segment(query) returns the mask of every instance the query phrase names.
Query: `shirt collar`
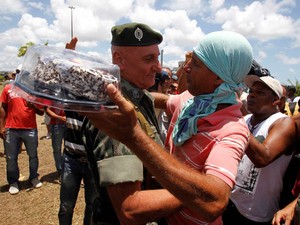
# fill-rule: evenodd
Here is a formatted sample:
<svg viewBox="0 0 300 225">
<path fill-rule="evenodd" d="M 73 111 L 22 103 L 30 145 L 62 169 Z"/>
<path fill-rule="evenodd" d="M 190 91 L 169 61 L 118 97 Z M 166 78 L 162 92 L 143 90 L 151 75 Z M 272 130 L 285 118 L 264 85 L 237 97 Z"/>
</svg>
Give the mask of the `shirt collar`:
<svg viewBox="0 0 300 225">
<path fill-rule="evenodd" d="M 145 95 L 152 100 L 154 99 L 152 95 L 145 89 L 141 89 L 136 87 L 132 84 L 127 81 L 128 80 L 122 79 L 121 80 L 121 88 L 122 94 L 126 96 L 126 97 L 130 97 L 131 100 L 134 105 L 138 105 L 139 103 Z"/>
</svg>

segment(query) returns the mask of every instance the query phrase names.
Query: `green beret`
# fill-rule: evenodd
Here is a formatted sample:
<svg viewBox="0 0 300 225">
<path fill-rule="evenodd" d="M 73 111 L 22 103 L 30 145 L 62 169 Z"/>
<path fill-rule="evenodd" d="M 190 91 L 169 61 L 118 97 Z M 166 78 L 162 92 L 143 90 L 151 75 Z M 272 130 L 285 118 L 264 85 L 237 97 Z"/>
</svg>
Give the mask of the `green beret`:
<svg viewBox="0 0 300 225">
<path fill-rule="evenodd" d="M 147 25 L 139 23 L 127 23 L 125 24 L 113 26 L 111 30 L 112 35 L 112 39 L 111 43 L 112 45 L 123 46 L 147 46 L 161 43 L 163 39 L 162 35 L 158 32 L 157 32 L 152 29 Z"/>
</svg>

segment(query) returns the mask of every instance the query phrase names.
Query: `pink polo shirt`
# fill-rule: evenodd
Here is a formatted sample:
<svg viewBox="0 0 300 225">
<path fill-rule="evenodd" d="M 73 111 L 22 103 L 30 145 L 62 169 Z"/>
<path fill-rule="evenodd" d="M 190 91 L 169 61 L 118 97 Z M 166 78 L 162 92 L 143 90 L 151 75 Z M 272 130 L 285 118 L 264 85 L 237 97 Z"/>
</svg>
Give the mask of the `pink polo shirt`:
<svg viewBox="0 0 300 225">
<path fill-rule="evenodd" d="M 200 172 L 216 176 L 225 182 L 232 188 L 234 185 L 237 172 L 237 168 L 247 146 L 249 135 L 249 131 L 247 126 L 240 111 L 241 103 L 234 105 L 218 111 L 210 115 L 198 120 L 198 134 L 193 136 L 182 145 L 178 146 L 173 145 L 171 134 L 173 132 L 174 126 L 179 114 L 185 103 L 191 96 L 187 91 L 179 95 L 171 95 L 167 103 L 167 110 L 173 114 L 167 136 L 166 144 L 172 154 L 173 154 L 182 161 L 188 164 Z M 197 214 L 187 208 L 185 208 L 179 212 L 170 216 L 167 221 L 171 225 L 182 225 L 186 224 L 190 225 L 203 224 L 208 224 L 200 220 Z M 214 225 L 219 225 L 223 224 L 220 216 L 217 220 L 209 224 Z"/>
</svg>

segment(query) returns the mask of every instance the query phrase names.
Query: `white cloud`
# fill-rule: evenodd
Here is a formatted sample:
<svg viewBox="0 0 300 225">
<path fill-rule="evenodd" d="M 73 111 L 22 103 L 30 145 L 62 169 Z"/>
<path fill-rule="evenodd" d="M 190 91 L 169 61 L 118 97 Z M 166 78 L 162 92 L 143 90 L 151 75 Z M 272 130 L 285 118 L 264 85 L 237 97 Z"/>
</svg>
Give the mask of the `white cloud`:
<svg viewBox="0 0 300 225">
<path fill-rule="evenodd" d="M 18 65 L 22 62 L 22 58 L 17 57 L 18 52 L 18 48 L 14 46 L 10 45 L 6 45 L 0 52 L 0 59 L 1 71 L 12 71 L 16 69 Z"/>
<path fill-rule="evenodd" d="M 27 10 L 25 6 L 21 0 L 1 0 L 0 14 L 11 14 L 16 14 L 25 13 Z"/>
<path fill-rule="evenodd" d="M 30 7 L 42 10 L 44 9 L 44 4 L 41 2 L 28 2 L 29 3 L 27 3 L 29 7 L 30 5 Z"/>
<path fill-rule="evenodd" d="M 73 25 L 74 35 L 78 37 L 81 40 L 86 41 L 86 45 L 91 41 L 91 46 L 95 46 L 96 41 L 106 41 L 110 39 L 110 29 L 120 18 L 124 16 L 124 12 L 130 11 L 130 9 L 132 6 L 132 0 L 117 1 L 118 0 L 106 1 L 101 0 L 99 1 L 88 0 L 84 1 L 68 2 L 71 4 L 65 4 L 59 0 L 52 0 L 51 6 L 56 18 L 51 25 L 51 28 L 56 30 L 61 33 L 67 34 L 67 37 L 70 37 L 71 23 L 70 21 L 71 13 L 69 6 L 74 6 L 73 13 Z"/>
<path fill-rule="evenodd" d="M 178 60 L 182 60 L 184 57 L 186 51 L 189 50 L 199 42 L 204 36 L 204 34 L 200 27 L 198 27 L 197 21 L 189 18 L 185 10 L 180 10 L 156 10 L 147 6 L 138 6 L 134 8 L 133 13 L 130 14 L 129 18 L 133 21 L 137 21 L 145 23 L 154 28 L 161 31 L 164 38 L 163 44 L 159 47 L 164 50 L 164 59 L 168 61 L 169 57 L 178 58 Z M 176 62 L 174 66 L 177 66 L 177 62 Z M 168 62 L 168 66 L 169 64 L 173 62 Z M 148 17 L 143 16 L 146 14 Z"/>
<path fill-rule="evenodd" d="M 18 24 L 20 28 L 21 27 L 27 26 L 32 28 L 33 29 L 38 29 L 40 27 L 48 27 L 48 23 L 46 19 L 38 17 L 33 17 L 32 15 L 28 14 L 24 14 Z"/>
<path fill-rule="evenodd" d="M 111 63 L 112 59 L 111 61 L 112 56 L 111 58 L 111 52 L 109 48 L 107 51 L 102 53 L 92 51 L 86 52 L 89 54 L 93 56 L 95 56 L 99 57 L 108 62 Z"/>
<path fill-rule="evenodd" d="M 266 52 L 260 50 L 259 52 L 258 50 L 258 57 L 256 59 L 258 62 L 262 62 L 267 56 Z"/>
<path fill-rule="evenodd" d="M 292 47 L 299 48 L 300 46 L 300 19 L 297 19 L 295 22 L 295 26 L 293 32 L 289 35 L 294 38 L 294 42 L 292 43 Z"/>
<path fill-rule="evenodd" d="M 289 13 L 293 7 L 295 7 L 297 5 L 296 0 L 282 0 L 277 3 L 277 7 L 279 12 L 286 13 L 286 12 Z M 266 2 L 269 4 L 273 4 L 277 2 L 273 0 L 267 0 Z"/>
<path fill-rule="evenodd" d="M 39 42 L 44 42 L 53 38 L 53 30 L 49 28 L 48 22 L 46 19 L 38 17 L 33 17 L 32 15 L 28 14 L 24 14 L 18 24 L 20 30 L 19 31 L 22 35 L 21 34 L 24 43 L 25 42 L 31 41 L 37 44 L 42 44 Z M 54 37 L 58 37 L 60 33 L 56 33 Z M 58 41 L 62 38 L 57 38 Z"/>
<path fill-rule="evenodd" d="M 281 54 L 277 54 L 276 56 L 283 64 L 290 65 L 295 65 L 300 64 L 300 57 L 288 57 L 287 55 Z"/>
<path fill-rule="evenodd" d="M 70 4 L 75 7 L 74 14 L 76 13 L 77 9 L 85 9 L 92 12 L 92 14 L 96 17 L 107 20 L 117 20 L 127 14 L 125 13 L 129 11 L 130 11 L 133 5 L 134 1 L 132 0 L 109 0 L 111 1 L 103 0 L 87 0 L 83 1 L 74 1 L 73 0 L 74 4 Z"/>
<path fill-rule="evenodd" d="M 169 1 L 165 1 L 165 2 L 163 5 L 164 8 L 176 11 L 177 10 L 182 10 L 186 11 L 188 15 L 193 16 L 198 16 L 198 15 L 203 13 L 203 11 L 206 11 L 207 6 L 207 1 L 197 0 L 192 0 L 188 1 L 184 0 L 167 0 Z"/>
<path fill-rule="evenodd" d="M 222 24 L 222 28 L 225 30 L 229 30 L 238 32 L 244 34 L 245 36 L 255 38 L 261 41 L 266 41 L 283 37 L 289 37 L 294 30 L 295 26 L 295 22 L 292 18 L 279 13 L 283 6 L 289 7 L 291 4 L 285 4 L 284 1 L 278 3 L 272 0 L 261 2 L 256 1 L 247 6 L 243 10 L 236 6 L 232 6 L 228 9 L 224 8 L 221 9 L 216 12 L 215 19 L 216 22 Z"/>
<path fill-rule="evenodd" d="M 4 23 L 7 22 L 12 21 L 12 17 L 3 15 L 4 16 L 0 16 L 0 20 L 1 22 L 0 23 Z"/>
<path fill-rule="evenodd" d="M 210 0 L 210 8 L 214 11 L 220 8 L 220 7 L 224 5 L 225 0 Z"/>
</svg>

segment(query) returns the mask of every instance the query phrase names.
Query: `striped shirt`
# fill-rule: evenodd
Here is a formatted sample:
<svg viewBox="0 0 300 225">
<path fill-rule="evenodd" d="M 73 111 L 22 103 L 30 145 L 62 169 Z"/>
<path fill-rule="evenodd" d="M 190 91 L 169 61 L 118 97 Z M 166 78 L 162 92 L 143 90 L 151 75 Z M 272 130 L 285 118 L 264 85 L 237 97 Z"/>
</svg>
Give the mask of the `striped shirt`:
<svg viewBox="0 0 300 225">
<path fill-rule="evenodd" d="M 65 143 L 65 147 L 64 151 L 78 158 L 82 157 L 86 157 L 86 152 L 85 147 L 82 140 L 81 133 L 81 128 L 83 121 L 84 117 L 79 115 L 75 112 L 69 111 L 65 111 L 66 117 L 66 122 Z"/>
</svg>

